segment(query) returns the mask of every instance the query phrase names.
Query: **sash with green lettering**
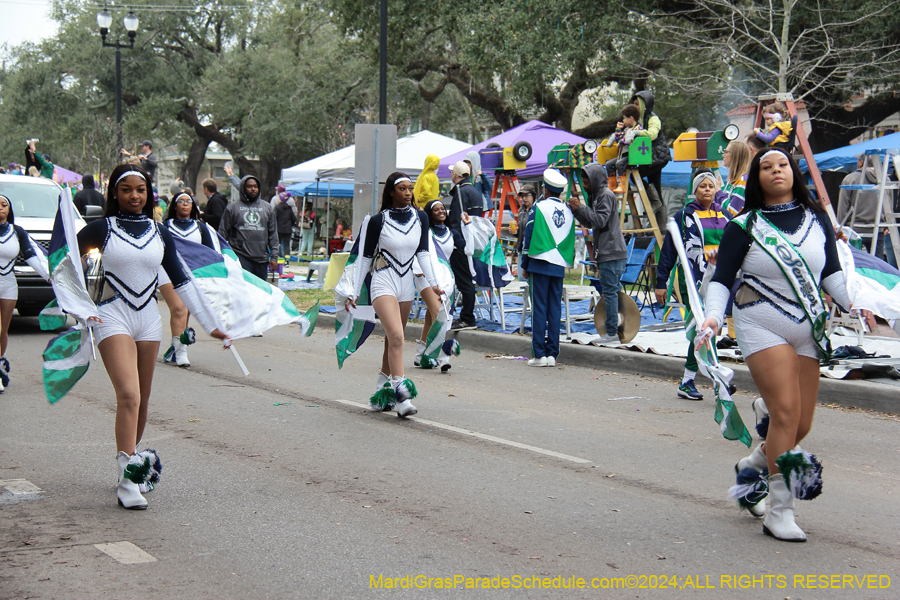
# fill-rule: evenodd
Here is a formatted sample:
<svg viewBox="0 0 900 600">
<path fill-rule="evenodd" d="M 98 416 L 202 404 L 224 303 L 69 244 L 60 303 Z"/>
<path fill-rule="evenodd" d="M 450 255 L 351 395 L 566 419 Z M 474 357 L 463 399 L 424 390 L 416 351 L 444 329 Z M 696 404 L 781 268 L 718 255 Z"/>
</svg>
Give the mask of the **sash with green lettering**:
<svg viewBox="0 0 900 600">
<path fill-rule="evenodd" d="M 811 324 L 813 338 L 823 358 L 828 359 L 831 354 L 831 344 L 825 333 L 828 314 L 824 299 L 815 278 L 801 253 L 760 211 L 755 210 L 745 219 L 734 219 L 772 259 L 779 266 Z"/>
<path fill-rule="evenodd" d="M 575 235 L 574 219 L 571 211 L 566 204 L 555 198 L 548 198 L 535 203 L 535 213 L 531 239 L 528 250 L 528 256 L 567 268 L 573 268 L 575 251 L 574 247 Z"/>
</svg>

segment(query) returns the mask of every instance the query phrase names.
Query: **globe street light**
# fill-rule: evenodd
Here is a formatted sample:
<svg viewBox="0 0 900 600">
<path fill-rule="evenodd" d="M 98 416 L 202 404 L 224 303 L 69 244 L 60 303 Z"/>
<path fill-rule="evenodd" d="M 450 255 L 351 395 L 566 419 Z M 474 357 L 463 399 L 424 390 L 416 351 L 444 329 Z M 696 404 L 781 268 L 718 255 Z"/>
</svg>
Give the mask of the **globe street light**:
<svg viewBox="0 0 900 600">
<path fill-rule="evenodd" d="M 123 148 L 122 124 L 123 120 L 121 104 L 122 97 L 121 88 L 121 59 L 120 48 L 133 48 L 138 24 L 138 19 L 131 10 L 123 20 L 129 39 L 128 44 L 121 43 L 117 35 L 114 43 L 107 42 L 107 37 L 112 21 L 112 16 L 105 6 L 102 11 L 97 14 L 97 22 L 102 39 L 102 47 L 115 47 L 116 58 L 115 100 L 116 114 L 117 140 L 117 152 Z"/>
</svg>

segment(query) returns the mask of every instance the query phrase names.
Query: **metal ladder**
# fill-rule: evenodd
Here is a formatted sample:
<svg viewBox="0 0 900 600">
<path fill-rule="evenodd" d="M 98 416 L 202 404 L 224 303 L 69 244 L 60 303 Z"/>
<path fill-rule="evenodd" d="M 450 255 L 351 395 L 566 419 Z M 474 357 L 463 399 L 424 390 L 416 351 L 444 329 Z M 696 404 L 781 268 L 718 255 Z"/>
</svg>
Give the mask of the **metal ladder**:
<svg viewBox="0 0 900 600">
<path fill-rule="evenodd" d="M 900 177 L 900 149 L 871 149 L 866 151 L 861 173 L 865 174 L 867 168 L 873 168 L 876 174 L 877 180 L 876 184 L 863 183 L 848 185 L 841 185 L 840 188 L 853 191 L 850 199 L 851 207 L 845 218 L 846 223 L 852 230 L 857 223 L 856 218 L 859 191 L 878 191 L 878 203 L 881 208 L 876 214 L 874 223 L 859 223 L 859 225 L 873 227 L 869 242 L 869 253 L 875 255 L 877 234 L 881 228 L 887 228 L 892 242 L 894 256 L 900 265 L 900 232 L 898 232 L 900 214 L 894 211 L 894 194 L 886 194 L 887 191 L 900 191 L 900 181 L 888 180 L 889 168 L 892 162 L 895 174 Z"/>
</svg>

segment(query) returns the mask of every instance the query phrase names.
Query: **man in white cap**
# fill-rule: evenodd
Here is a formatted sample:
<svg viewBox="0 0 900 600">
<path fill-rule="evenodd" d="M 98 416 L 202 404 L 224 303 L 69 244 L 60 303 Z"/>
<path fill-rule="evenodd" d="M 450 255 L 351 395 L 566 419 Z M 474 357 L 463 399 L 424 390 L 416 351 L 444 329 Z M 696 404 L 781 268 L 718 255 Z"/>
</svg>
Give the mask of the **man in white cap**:
<svg viewBox="0 0 900 600">
<path fill-rule="evenodd" d="M 451 200 L 447 217 L 447 227 L 454 233 L 454 237 L 463 237 L 462 230 L 462 222 L 468 222 L 468 214 L 482 215 L 483 203 L 482 197 L 470 182 L 470 168 L 464 161 L 459 161 L 451 167 L 451 177 L 453 185 L 450 191 Z M 453 252 L 450 257 L 450 264 L 462 302 L 459 318 L 453 321 L 452 330 L 472 329 L 476 327 L 474 309 L 476 291 L 473 281 L 473 277 L 469 264 L 469 258 L 465 252 Z"/>
<path fill-rule="evenodd" d="M 562 291 L 565 269 L 574 266 L 575 238 L 574 218 L 570 209 L 559 197 L 567 186 L 567 178 L 555 169 L 546 169 L 543 175 L 545 197 L 534 204 L 529 214 L 524 237 L 521 269 L 529 279 L 532 304 L 532 348 L 533 358 L 528 361 L 529 366 L 542 367 L 554 367 L 559 353 L 559 341 Z"/>
</svg>

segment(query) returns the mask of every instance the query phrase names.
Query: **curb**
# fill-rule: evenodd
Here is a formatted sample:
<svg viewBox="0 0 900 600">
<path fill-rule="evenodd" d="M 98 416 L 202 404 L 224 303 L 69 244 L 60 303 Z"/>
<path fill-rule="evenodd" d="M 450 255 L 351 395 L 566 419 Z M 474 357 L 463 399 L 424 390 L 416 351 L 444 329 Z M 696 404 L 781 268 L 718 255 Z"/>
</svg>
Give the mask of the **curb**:
<svg viewBox="0 0 900 600">
<path fill-rule="evenodd" d="M 681 378 L 684 371 L 684 358 L 608 348 L 567 343 L 560 343 L 559 362 L 568 365 L 667 379 Z M 820 378 L 817 403 L 864 409 L 900 415 L 900 396 L 896 387 L 882 384 L 860 381 Z M 456 334 L 464 349 L 490 353 L 525 356 L 531 355 L 531 336 L 471 330 L 464 330 Z M 744 365 L 728 363 L 734 371 L 733 383 L 740 391 L 758 392 L 748 368 Z M 407 340 L 416 340 L 421 336 L 422 324 L 409 323 L 404 334 Z M 318 325 L 334 328 L 335 316 L 326 313 L 319 313 Z M 376 322 L 374 335 L 385 335 L 380 322 Z"/>
</svg>

